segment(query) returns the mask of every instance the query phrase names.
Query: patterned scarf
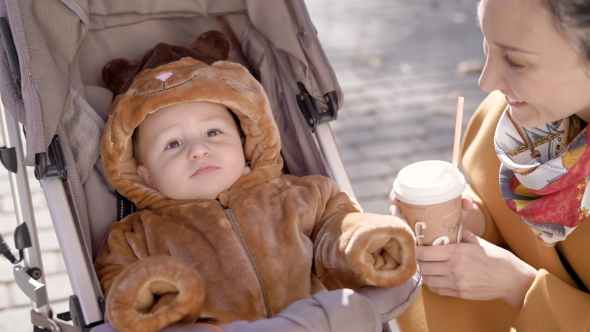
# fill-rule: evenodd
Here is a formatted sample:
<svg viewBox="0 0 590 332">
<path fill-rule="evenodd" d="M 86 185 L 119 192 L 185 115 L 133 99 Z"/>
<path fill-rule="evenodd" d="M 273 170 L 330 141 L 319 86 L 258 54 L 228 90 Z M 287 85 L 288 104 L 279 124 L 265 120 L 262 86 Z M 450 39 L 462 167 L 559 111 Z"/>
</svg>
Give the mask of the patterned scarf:
<svg viewBox="0 0 590 332">
<path fill-rule="evenodd" d="M 496 129 L 494 140 L 497 155 L 502 163 L 500 171 L 500 187 L 506 204 L 519 215 L 522 221 L 532 228 L 540 241 L 547 246 L 552 246 L 563 240 L 580 224 L 588 217 L 590 206 L 590 190 L 588 184 L 590 177 L 590 152 L 588 148 L 588 128 L 584 122 L 575 115 L 534 128 L 523 128 L 513 121 L 508 106 L 504 111 Z"/>
</svg>

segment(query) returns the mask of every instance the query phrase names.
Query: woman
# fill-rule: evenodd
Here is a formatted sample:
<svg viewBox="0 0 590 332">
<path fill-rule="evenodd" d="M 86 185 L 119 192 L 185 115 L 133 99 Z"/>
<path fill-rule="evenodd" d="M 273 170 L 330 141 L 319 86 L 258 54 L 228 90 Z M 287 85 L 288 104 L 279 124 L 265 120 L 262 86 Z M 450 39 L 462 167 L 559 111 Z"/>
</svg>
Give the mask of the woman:
<svg viewBox="0 0 590 332">
<path fill-rule="evenodd" d="M 590 166 L 587 140 L 585 128 L 590 120 L 590 0 L 484 0 L 480 3 L 478 13 L 487 61 L 479 81 L 480 88 L 491 93 L 479 107 L 467 128 L 462 149 L 462 166 L 470 181 L 463 203 L 464 209 L 463 243 L 443 246 L 417 247 L 417 254 L 425 285 L 419 297 L 399 320 L 403 331 L 509 331 L 512 327 L 519 331 L 590 331 L 590 223 L 585 203 L 590 197 L 590 193 L 584 197 Z M 543 189 L 536 188 L 527 179 L 538 179 L 539 172 L 550 172 L 554 163 L 563 173 L 563 177 L 547 178 Z M 572 165 L 585 170 L 578 185 L 566 186 L 562 182 L 575 174 Z M 396 200 L 392 200 L 392 213 L 399 214 Z M 498 175 L 501 164 L 499 157 L 504 161 L 498 182 Z M 577 196 L 570 196 L 571 190 L 578 191 Z"/>
</svg>

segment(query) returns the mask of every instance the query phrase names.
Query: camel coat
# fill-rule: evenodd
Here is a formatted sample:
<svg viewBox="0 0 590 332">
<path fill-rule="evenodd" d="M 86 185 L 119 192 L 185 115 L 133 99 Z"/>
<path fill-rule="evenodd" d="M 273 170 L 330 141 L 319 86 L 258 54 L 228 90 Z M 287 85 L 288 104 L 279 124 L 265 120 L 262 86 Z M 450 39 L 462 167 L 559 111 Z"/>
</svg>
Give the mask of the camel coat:
<svg viewBox="0 0 590 332">
<path fill-rule="evenodd" d="M 242 319 L 252 321 L 276 315 L 292 303 L 312 296 L 323 289 L 351 288 L 355 290 L 368 285 L 386 287 L 401 285 L 415 274 L 414 238 L 408 226 L 401 220 L 392 216 L 361 213 L 360 207 L 330 179 L 322 176 L 299 177 L 283 174 L 279 135 L 268 101 L 261 85 L 239 64 L 221 60 L 208 65 L 190 57 L 142 71 L 136 76 L 130 88 L 115 99 L 103 137 L 102 154 L 106 173 L 113 186 L 142 210 L 112 225 L 96 259 L 95 268 L 107 301 L 107 317 L 116 328 L 125 331 L 152 331 L 178 321 L 189 323 L 197 321 L 221 325 Z M 135 173 L 136 162 L 132 153 L 131 134 L 148 114 L 170 105 L 190 101 L 205 101 L 223 104 L 238 117 L 245 136 L 244 152 L 252 170 L 214 200 L 173 200 L 148 187 Z M 371 255 L 378 248 L 385 248 L 379 256 Z"/>
<path fill-rule="evenodd" d="M 590 221 L 586 220 L 565 240 L 552 247 L 546 247 L 537 239 L 531 228 L 526 225 L 506 205 L 501 194 L 498 180 L 500 164 L 495 152 L 493 139 L 496 125 L 506 105 L 505 96 L 497 91 L 490 94 L 477 109 L 467 128 L 462 145 L 462 166 L 471 183 L 467 190 L 485 213 L 487 222 L 484 238 L 490 242 L 508 249 L 539 271 L 533 284 L 526 295 L 523 308 L 519 311 L 501 300 L 487 301 L 473 301 L 440 296 L 423 287 L 417 299 L 399 319 L 403 332 L 452 331 L 590 331 L 590 263 Z"/>
</svg>

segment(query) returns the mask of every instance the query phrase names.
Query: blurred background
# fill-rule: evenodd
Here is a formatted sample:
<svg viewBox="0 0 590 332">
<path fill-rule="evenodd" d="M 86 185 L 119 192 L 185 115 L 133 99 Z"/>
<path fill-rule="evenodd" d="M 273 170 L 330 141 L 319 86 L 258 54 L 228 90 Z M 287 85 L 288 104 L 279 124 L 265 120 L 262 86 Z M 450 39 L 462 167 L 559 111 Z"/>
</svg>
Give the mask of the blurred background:
<svg viewBox="0 0 590 332">
<path fill-rule="evenodd" d="M 345 101 L 336 121 L 330 123 L 358 200 L 365 212 L 388 214 L 391 186 L 399 170 L 407 164 L 428 159 L 451 160 L 454 132 L 457 96 L 465 96 L 464 129 L 477 106 L 486 95 L 476 84 L 484 62 L 481 34 L 476 22 L 476 0 L 306 0 L 307 5 L 321 42 L 344 91 Z M 71 289 L 44 197 L 38 182 L 30 169 L 29 176 L 41 246 L 50 303 L 55 312 L 68 311 L 68 299 Z M 31 303 L 14 283 L 12 265 L 0 256 L 0 332 L 32 332 L 29 313 Z M 16 223 L 8 173 L 4 168 L 0 168 L 0 233 L 13 249 L 13 233 Z"/>
</svg>

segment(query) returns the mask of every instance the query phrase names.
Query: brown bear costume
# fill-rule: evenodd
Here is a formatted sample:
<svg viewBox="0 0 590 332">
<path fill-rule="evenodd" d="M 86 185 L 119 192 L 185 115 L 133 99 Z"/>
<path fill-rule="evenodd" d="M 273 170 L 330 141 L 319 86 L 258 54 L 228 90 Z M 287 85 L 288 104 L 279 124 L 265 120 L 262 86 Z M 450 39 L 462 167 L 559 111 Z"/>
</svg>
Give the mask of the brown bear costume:
<svg viewBox="0 0 590 332">
<path fill-rule="evenodd" d="M 112 225 L 96 259 L 95 268 L 107 301 L 107 317 L 115 328 L 122 331 L 155 331 L 175 322 L 224 324 L 238 320 L 256 320 L 276 315 L 293 302 L 310 297 L 322 289 L 359 288 L 368 285 L 386 287 L 400 285 L 412 277 L 417 270 L 413 233 L 403 221 L 392 216 L 362 213 L 360 207 L 330 179 L 322 176 L 298 177 L 281 173 L 283 165 L 279 135 L 267 97 L 258 81 L 241 65 L 227 61 L 230 49 L 228 38 L 215 30 L 202 35 L 188 48 L 160 44 L 146 53 L 140 63 L 122 59 L 113 60 L 103 68 L 103 80 L 118 94 L 111 107 L 101 146 L 103 162 L 108 179 L 117 191 L 135 203 L 141 210 Z M 146 185 L 137 174 L 131 139 L 135 128 L 150 114 L 168 106 L 192 101 L 205 101 L 222 104 L 237 115 L 245 137 L 244 152 L 252 170 L 238 179 L 231 188 L 220 193 L 216 200 L 172 200 Z"/>
</svg>

